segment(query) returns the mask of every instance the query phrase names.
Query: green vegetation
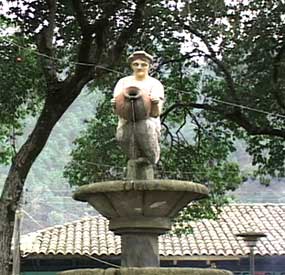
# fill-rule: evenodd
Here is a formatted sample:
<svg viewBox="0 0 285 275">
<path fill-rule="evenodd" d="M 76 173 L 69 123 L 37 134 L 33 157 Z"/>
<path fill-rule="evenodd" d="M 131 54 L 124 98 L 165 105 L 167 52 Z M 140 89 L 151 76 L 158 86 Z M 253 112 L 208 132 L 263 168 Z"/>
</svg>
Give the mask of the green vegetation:
<svg viewBox="0 0 285 275">
<path fill-rule="evenodd" d="M 97 95 L 99 90 L 106 91 L 119 77 L 114 70 L 126 73 L 125 60 L 130 51 L 143 48 L 157 57 L 153 75 L 161 79 L 166 87 L 167 103 L 162 120 L 165 131 L 164 136 L 165 153 L 161 165 L 163 171 L 180 169 L 182 174 L 190 170 L 191 179 L 207 182 L 215 193 L 220 189 L 222 195 L 225 189 L 233 189 L 241 179 L 238 168 L 226 160 L 234 148 L 235 139 L 243 139 L 257 169 L 257 174 L 263 177 L 262 182 L 267 183 L 266 175 L 281 177 L 285 175 L 284 152 L 284 124 L 285 106 L 284 97 L 285 23 L 284 17 L 285 3 L 278 1 L 244 1 L 200 0 L 163 2 L 139 0 L 115 1 L 46 1 L 10 0 L 9 15 L 1 15 L 1 26 L 4 30 L 10 23 L 18 29 L 15 34 L 0 39 L 1 76 L 0 101 L 0 130 L 1 162 L 11 164 L 8 175 L 5 179 L 0 200 L 0 230 L 6 238 L 0 238 L 0 274 L 8 275 L 9 256 L 15 210 L 21 198 L 27 176 L 33 164 L 45 146 L 53 129 L 64 113 L 87 85 Z M 14 138 L 22 133 L 24 118 L 31 114 L 38 116 L 35 125 L 20 148 L 15 147 Z M 94 138 L 96 143 L 101 142 L 104 135 L 98 134 L 106 123 L 107 114 L 102 106 L 93 122 L 98 129 Z M 79 175 L 74 165 L 72 169 L 75 173 L 71 176 L 73 184 L 90 176 L 86 169 Z M 185 139 L 182 130 L 185 123 L 191 123 L 191 133 Z M 74 149 L 84 151 L 90 139 L 82 137 L 82 150 L 79 145 Z M 185 162 L 174 158 L 177 154 L 185 155 Z M 51 159 L 58 159 L 55 152 Z M 112 167 L 115 159 L 111 154 Z M 92 127 L 88 125 L 87 136 Z M 51 179 L 58 176 L 48 174 Z M 216 202 L 223 201 L 222 196 Z M 61 145 L 57 150 L 63 150 Z"/>
<path fill-rule="evenodd" d="M 72 195 L 71 189 L 65 178 L 63 178 L 63 168 L 66 163 L 70 159 L 69 155 L 72 148 L 72 142 L 88 124 L 85 122 L 92 118 L 96 112 L 96 108 L 101 99 L 100 95 L 96 96 L 94 94 L 85 92 L 78 98 L 61 119 L 55 128 L 48 142 L 39 158 L 35 161 L 34 165 L 29 174 L 25 187 L 23 208 L 30 216 L 24 215 L 23 233 L 33 231 L 57 224 L 79 219 L 87 213 L 94 214 L 96 212 L 83 204 L 73 201 L 71 197 Z M 17 138 L 16 143 L 19 147 L 22 142 L 30 131 L 34 124 L 34 119 L 30 118 L 26 120 L 26 125 L 23 136 Z M 3 178 L 7 174 L 3 172 Z"/>
</svg>

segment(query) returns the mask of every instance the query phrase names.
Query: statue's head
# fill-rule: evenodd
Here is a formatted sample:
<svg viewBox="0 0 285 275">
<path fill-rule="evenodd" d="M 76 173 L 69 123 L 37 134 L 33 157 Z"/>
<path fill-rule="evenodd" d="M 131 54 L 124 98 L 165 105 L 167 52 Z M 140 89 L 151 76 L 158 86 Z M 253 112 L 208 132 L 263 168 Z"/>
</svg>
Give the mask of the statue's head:
<svg viewBox="0 0 285 275">
<path fill-rule="evenodd" d="M 153 57 L 149 54 L 144 51 L 136 51 L 131 55 L 129 56 L 128 61 L 136 77 L 137 76 L 139 78 L 143 78 L 148 75 L 148 72 L 151 64 L 153 60 Z"/>
</svg>

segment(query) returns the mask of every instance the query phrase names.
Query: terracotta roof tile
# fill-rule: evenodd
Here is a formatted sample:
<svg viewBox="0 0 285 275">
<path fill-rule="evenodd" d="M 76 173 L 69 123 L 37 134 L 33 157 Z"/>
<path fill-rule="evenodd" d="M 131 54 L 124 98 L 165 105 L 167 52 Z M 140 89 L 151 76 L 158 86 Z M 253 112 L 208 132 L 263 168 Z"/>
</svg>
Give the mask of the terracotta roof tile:
<svg viewBox="0 0 285 275">
<path fill-rule="evenodd" d="M 250 231 L 260 231 L 268 235 L 266 238 L 262 238 L 258 243 L 255 253 L 259 255 L 285 255 L 285 204 L 233 204 L 225 207 L 220 215 L 218 220 L 204 220 L 189 223 L 193 228 L 193 234 L 185 236 L 165 235 L 159 237 L 160 255 L 165 256 L 239 256 L 248 254 L 249 250 L 246 246 L 243 240 L 235 238 L 235 234 Z M 42 254 L 46 255 L 51 254 L 56 254 L 103 255 L 118 255 L 121 253 L 120 238 L 108 230 L 108 221 L 101 216 L 95 216 L 59 226 L 52 227 L 23 236 L 21 246 L 23 256 Z"/>
</svg>

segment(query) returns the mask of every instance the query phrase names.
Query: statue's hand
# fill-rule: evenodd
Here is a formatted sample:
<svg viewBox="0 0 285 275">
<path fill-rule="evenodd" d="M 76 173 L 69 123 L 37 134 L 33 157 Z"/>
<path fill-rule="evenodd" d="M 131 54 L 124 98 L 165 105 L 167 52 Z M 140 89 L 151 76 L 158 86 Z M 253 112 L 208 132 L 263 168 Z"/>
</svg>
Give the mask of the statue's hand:
<svg viewBox="0 0 285 275">
<path fill-rule="evenodd" d="M 111 102 L 112 107 L 115 107 L 116 103 L 116 99 L 114 97 L 113 99 L 112 97 Z"/>
<path fill-rule="evenodd" d="M 152 103 L 154 104 L 158 104 L 160 100 L 159 97 L 154 96 L 150 96 L 152 97 L 150 98 Z"/>
</svg>

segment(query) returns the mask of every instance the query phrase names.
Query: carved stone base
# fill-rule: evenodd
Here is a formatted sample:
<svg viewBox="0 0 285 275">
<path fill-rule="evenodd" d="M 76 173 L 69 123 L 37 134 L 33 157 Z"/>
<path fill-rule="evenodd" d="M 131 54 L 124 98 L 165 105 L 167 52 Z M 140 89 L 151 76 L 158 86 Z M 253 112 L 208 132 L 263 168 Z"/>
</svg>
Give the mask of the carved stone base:
<svg viewBox="0 0 285 275">
<path fill-rule="evenodd" d="M 115 269 L 112 268 L 108 269 L 82 269 L 66 271 L 58 273 L 60 275 L 232 275 L 232 272 L 224 270 L 211 269 L 181 268 L 125 268 Z"/>
</svg>

